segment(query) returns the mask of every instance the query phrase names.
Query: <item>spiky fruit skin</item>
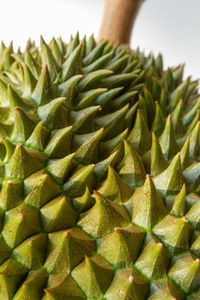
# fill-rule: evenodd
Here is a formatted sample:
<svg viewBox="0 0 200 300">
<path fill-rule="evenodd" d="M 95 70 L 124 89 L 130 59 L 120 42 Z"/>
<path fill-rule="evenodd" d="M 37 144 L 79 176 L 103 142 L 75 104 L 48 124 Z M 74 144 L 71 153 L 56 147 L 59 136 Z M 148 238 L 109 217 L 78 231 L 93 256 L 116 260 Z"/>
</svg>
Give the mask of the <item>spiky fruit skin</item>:
<svg viewBox="0 0 200 300">
<path fill-rule="evenodd" d="M 2 44 L 0 56 L 0 156 L 1 160 L 0 169 L 1 182 L 0 205 L 0 300 L 31 300 L 65 300 L 98 299 L 110 300 L 151 299 L 193 299 L 200 297 L 200 196 L 200 129 L 199 116 L 200 102 L 197 89 L 198 83 L 190 78 L 183 80 L 183 66 L 163 70 L 162 57 L 144 56 L 139 50 L 132 51 L 126 47 L 114 47 L 110 42 L 102 41 L 97 45 L 93 37 L 79 41 L 78 35 L 67 45 L 60 39 L 53 39 L 48 46 L 42 38 L 40 48 L 29 42 L 25 51 L 14 53 L 11 45 L 7 48 Z"/>
</svg>

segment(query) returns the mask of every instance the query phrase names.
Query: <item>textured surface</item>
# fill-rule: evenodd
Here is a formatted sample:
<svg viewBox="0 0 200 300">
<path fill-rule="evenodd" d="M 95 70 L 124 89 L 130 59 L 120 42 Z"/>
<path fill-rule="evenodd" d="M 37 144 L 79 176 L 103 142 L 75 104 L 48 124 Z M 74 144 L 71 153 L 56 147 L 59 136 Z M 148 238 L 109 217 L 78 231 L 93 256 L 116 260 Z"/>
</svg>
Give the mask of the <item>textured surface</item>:
<svg viewBox="0 0 200 300">
<path fill-rule="evenodd" d="M 41 39 L 40 50 L 30 41 L 25 52 L 13 53 L 12 44 L 7 48 L 2 44 L 0 58 L 0 133 L 1 137 L 0 154 L 1 161 L 0 168 L 1 185 L 0 202 L 0 299 L 32 300 L 57 300 L 105 299 L 109 300 L 148 299 L 198 299 L 200 295 L 200 237 L 200 200 L 199 196 L 200 172 L 199 152 L 200 146 L 199 100 L 197 90 L 198 82 L 192 82 L 189 77 L 183 82 L 183 65 L 163 72 L 162 57 L 145 57 L 138 50 L 132 52 L 126 47 L 114 48 L 111 43 L 104 41 L 97 45 L 92 37 L 88 41 L 84 39 L 80 45 L 78 35 L 67 45 L 60 40 L 53 39 L 49 46 Z"/>
</svg>

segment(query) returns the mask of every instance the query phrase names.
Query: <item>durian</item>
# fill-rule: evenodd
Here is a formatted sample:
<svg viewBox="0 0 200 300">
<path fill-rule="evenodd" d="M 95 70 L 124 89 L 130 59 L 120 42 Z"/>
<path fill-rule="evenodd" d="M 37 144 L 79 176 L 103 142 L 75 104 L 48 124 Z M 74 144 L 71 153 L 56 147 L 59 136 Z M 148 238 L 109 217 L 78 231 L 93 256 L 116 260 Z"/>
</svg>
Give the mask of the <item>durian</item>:
<svg viewBox="0 0 200 300">
<path fill-rule="evenodd" d="M 102 299 L 106 300 L 165 299 L 200 299 L 200 131 L 198 81 L 194 81 L 189 77 L 183 80 L 183 65 L 164 70 L 162 56 L 144 55 L 139 49 L 133 50 L 126 46 L 116 46 L 105 40 L 98 43 L 92 38 L 80 40 L 78 33 L 67 45 L 62 39 L 53 38 L 48 45 L 42 37 L 40 47 L 29 41 L 24 52 L 14 52 L 12 44 L 7 47 L 2 43 L 0 55 L 0 165 L 1 188 L 0 197 L 0 300 L 61 300 Z"/>
</svg>

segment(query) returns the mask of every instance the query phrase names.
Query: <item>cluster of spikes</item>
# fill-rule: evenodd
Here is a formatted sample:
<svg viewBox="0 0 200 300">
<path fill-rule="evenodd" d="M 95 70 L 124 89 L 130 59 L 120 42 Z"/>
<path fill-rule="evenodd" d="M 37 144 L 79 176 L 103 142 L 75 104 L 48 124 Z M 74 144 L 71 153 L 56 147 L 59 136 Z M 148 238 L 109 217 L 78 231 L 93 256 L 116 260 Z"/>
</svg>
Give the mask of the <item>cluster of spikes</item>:
<svg viewBox="0 0 200 300">
<path fill-rule="evenodd" d="M 24 52 L 14 52 L 12 44 L 8 47 L 2 44 L 0 54 L 0 178 L 1 182 L 0 201 L 0 300 L 82 300 L 86 299 L 133 300 L 200 299 L 200 124 L 200 100 L 198 96 L 198 81 L 192 81 L 190 77 L 183 79 L 184 65 L 163 70 L 162 56 L 145 55 L 138 50 L 133 51 L 125 46 L 115 47 L 108 41 L 95 42 L 94 37 L 80 41 L 78 34 L 67 44 L 60 39 L 53 39 L 48 45 L 42 38 L 39 48 L 29 41 Z"/>
</svg>

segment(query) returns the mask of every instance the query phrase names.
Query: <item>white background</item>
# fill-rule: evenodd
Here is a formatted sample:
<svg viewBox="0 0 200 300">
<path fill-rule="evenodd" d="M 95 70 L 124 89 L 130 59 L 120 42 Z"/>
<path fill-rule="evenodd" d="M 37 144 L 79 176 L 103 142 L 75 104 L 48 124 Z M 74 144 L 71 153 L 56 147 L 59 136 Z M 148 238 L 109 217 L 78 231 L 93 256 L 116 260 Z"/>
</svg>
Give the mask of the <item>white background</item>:
<svg viewBox="0 0 200 300">
<path fill-rule="evenodd" d="M 147 53 L 153 50 L 155 53 L 162 52 L 165 59 L 165 66 L 170 66 L 185 62 L 186 64 L 185 75 L 191 75 L 195 78 L 200 77 L 200 0 L 146 0 L 141 11 L 136 23 L 131 44 L 132 47 L 140 46 Z M 7 45 L 10 40 L 14 40 L 15 47 L 20 46 L 25 47 L 25 41 L 30 37 L 38 42 L 41 33 L 47 41 L 53 36 L 57 37 L 61 35 L 67 42 L 71 33 L 74 34 L 79 31 L 81 35 L 94 33 L 97 36 L 103 12 L 103 0 L 0 0 L 0 39 L 5 41 Z"/>
</svg>

